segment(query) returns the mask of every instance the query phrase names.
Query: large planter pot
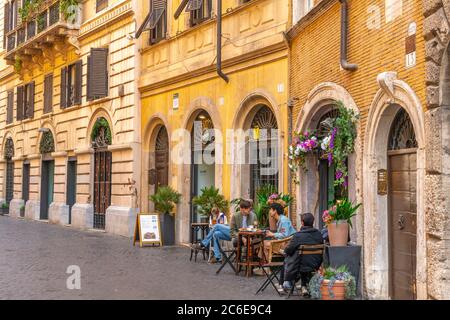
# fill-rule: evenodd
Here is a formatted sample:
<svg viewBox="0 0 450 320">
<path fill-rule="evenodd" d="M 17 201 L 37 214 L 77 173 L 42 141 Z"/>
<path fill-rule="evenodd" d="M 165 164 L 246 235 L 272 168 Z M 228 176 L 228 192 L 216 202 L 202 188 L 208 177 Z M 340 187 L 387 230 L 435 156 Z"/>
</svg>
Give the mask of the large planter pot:
<svg viewBox="0 0 450 320">
<path fill-rule="evenodd" d="M 9 213 L 9 208 L 0 208 L 0 215 L 8 215 Z"/>
<path fill-rule="evenodd" d="M 175 220 L 173 216 L 169 214 L 161 214 L 160 217 L 161 224 L 162 240 L 164 246 L 170 246 L 175 244 Z"/>
<path fill-rule="evenodd" d="M 349 228 L 349 224 L 345 221 L 338 221 L 332 223 L 328 225 L 328 237 L 329 235 L 330 246 L 347 246 L 348 242 Z"/>
<path fill-rule="evenodd" d="M 322 300 L 345 300 L 345 285 L 344 281 L 336 281 L 331 289 L 328 287 L 330 281 L 328 280 L 324 280 L 321 286 L 321 290 Z M 331 295 L 330 293 L 331 290 Z"/>
</svg>

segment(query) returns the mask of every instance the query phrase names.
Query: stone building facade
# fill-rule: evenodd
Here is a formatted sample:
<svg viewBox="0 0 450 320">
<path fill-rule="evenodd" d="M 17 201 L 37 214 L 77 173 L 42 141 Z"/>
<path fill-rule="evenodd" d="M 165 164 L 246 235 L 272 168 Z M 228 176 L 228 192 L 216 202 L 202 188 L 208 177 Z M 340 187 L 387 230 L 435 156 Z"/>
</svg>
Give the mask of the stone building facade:
<svg viewBox="0 0 450 320">
<path fill-rule="evenodd" d="M 286 150 L 289 135 L 288 118 L 288 76 L 287 44 L 283 35 L 289 24 L 289 0 L 222 0 L 221 60 L 223 77 L 219 76 L 216 69 L 217 57 L 218 1 L 202 1 L 202 11 L 189 7 L 181 7 L 180 15 L 174 19 L 177 10 L 184 1 L 168 0 L 160 19 L 155 23 L 142 26 L 150 30 L 140 34 L 142 60 L 139 82 L 142 110 L 142 166 L 141 205 L 144 211 L 154 209 L 147 197 L 154 193 L 158 185 L 168 184 L 182 194 L 182 203 L 177 207 L 176 220 L 176 233 L 178 242 L 190 242 L 190 222 L 200 221 L 192 206 L 192 198 L 200 193 L 202 187 L 215 186 L 229 200 L 239 197 L 254 198 L 255 189 L 263 183 L 271 183 L 281 192 L 288 190 L 288 176 Z M 280 160 L 275 164 L 276 174 L 269 173 L 264 177 L 259 170 L 259 163 L 252 165 L 245 161 L 238 162 L 238 154 L 248 148 L 248 137 L 227 135 L 229 130 L 257 133 L 258 129 L 279 129 L 276 134 L 277 146 L 272 145 L 272 152 L 277 152 Z M 193 163 L 191 141 L 181 139 L 185 133 L 193 132 L 195 124 L 201 122 L 203 128 L 214 129 L 215 142 L 207 146 L 215 148 L 216 154 L 213 163 Z M 140 22 L 157 9 L 148 8 L 148 1 L 143 1 Z M 161 166 L 161 159 L 170 159 L 168 166 Z M 238 147 L 238 140 L 245 142 Z M 234 140 L 236 145 L 226 143 Z M 224 141 L 219 149 L 219 140 Z"/>
<path fill-rule="evenodd" d="M 360 114 L 355 151 L 348 160 L 349 174 L 348 196 L 352 200 L 363 204 L 355 220 L 351 238 L 363 247 L 362 286 L 366 297 L 374 299 L 400 298 L 433 299 L 449 298 L 450 286 L 448 279 L 450 253 L 448 249 L 449 215 L 448 149 L 450 136 L 448 110 L 446 98 L 450 91 L 447 75 L 448 70 L 448 12 L 450 4 L 446 1 L 392 1 L 388 0 L 366 1 L 321 0 L 313 2 L 313 6 L 293 21 L 294 25 L 287 34 L 290 45 L 290 98 L 295 102 L 293 116 L 294 130 L 317 129 L 325 118 L 332 116 L 335 102 L 340 101 Z M 314 212 L 320 220 L 322 198 L 329 199 L 327 168 L 322 168 L 315 155 L 307 159 L 309 171 L 298 171 L 300 184 L 296 186 L 297 212 Z M 381 190 L 384 173 L 387 178 L 387 193 Z M 293 8 L 303 6 L 306 1 L 297 1 Z M 341 42 L 347 32 L 348 41 Z"/>
<path fill-rule="evenodd" d="M 34 1 L 40 5 L 32 10 L 24 7 L 24 1 L 3 1 L 0 25 L 4 39 L 0 56 L 0 151 L 1 155 L 0 172 L 0 199 L 9 206 L 10 216 L 39 220 L 86 229 L 103 229 L 114 234 L 130 236 L 134 228 L 136 201 L 133 190 L 139 186 L 139 130 L 135 129 L 139 123 L 137 84 L 138 51 L 132 36 L 135 31 L 134 14 L 136 10 L 133 0 L 80 1 L 77 7 L 66 7 L 66 1 Z"/>
</svg>

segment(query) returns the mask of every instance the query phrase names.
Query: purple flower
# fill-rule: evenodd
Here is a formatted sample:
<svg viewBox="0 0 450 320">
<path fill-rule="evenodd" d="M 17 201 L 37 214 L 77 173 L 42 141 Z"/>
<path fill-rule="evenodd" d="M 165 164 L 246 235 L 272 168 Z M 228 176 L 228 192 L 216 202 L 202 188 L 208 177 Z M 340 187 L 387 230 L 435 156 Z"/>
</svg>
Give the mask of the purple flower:
<svg viewBox="0 0 450 320">
<path fill-rule="evenodd" d="M 277 200 L 279 197 L 279 195 L 277 194 L 273 194 L 268 198 L 271 200 Z"/>
<path fill-rule="evenodd" d="M 343 176 L 343 173 L 339 170 L 338 170 L 335 175 L 336 179 L 336 180 L 340 180 Z"/>
<path fill-rule="evenodd" d="M 334 143 L 335 137 L 337 133 L 337 128 L 334 128 L 331 136 L 329 147 L 330 149 L 334 149 Z"/>
<path fill-rule="evenodd" d="M 308 137 L 309 136 L 309 132 L 307 131 L 305 131 L 304 134 L 305 137 Z"/>
</svg>

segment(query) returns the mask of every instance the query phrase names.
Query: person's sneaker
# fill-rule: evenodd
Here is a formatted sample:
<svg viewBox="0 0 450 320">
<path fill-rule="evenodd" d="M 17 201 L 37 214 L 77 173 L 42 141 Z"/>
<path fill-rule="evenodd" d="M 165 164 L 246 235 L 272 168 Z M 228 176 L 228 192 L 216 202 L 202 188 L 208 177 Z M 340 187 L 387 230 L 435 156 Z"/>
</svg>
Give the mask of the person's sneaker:
<svg viewBox="0 0 450 320">
<path fill-rule="evenodd" d="M 281 284 L 275 284 L 277 291 L 282 295 L 287 294 L 287 293 Z"/>
<path fill-rule="evenodd" d="M 220 259 L 215 258 L 217 257 L 212 257 L 210 261 L 211 264 L 222 263 L 222 260 Z"/>
<path fill-rule="evenodd" d="M 308 297 L 309 295 L 309 293 L 307 287 L 303 286 L 301 288 L 301 293 L 303 296 L 304 297 Z"/>
<path fill-rule="evenodd" d="M 258 276 L 264 276 L 265 274 L 264 270 L 261 268 L 256 268 L 254 269 L 253 270 L 253 274 L 257 275 Z M 270 268 L 266 268 L 265 270 L 268 275 L 272 274 L 271 273 L 271 272 Z"/>
</svg>

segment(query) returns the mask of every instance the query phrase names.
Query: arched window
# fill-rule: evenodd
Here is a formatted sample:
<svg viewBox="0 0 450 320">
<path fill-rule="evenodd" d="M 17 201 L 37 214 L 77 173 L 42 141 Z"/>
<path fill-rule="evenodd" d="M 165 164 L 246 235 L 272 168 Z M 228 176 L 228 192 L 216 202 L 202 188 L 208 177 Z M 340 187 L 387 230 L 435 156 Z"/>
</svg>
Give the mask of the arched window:
<svg viewBox="0 0 450 320">
<path fill-rule="evenodd" d="M 390 135 L 389 139 L 388 150 L 396 150 L 417 148 L 418 146 L 414 129 L 413 125 L 409 116 L 407 112 L 402 108 L 401 108 L 396 115 L 396 116 L 391 127 Z"/>
</svg>

